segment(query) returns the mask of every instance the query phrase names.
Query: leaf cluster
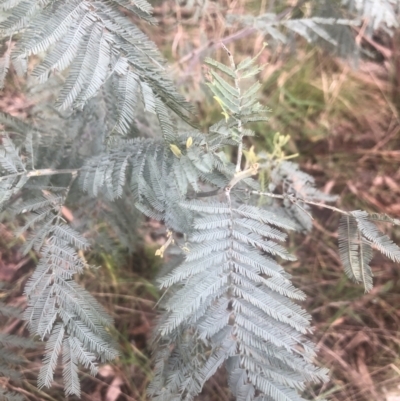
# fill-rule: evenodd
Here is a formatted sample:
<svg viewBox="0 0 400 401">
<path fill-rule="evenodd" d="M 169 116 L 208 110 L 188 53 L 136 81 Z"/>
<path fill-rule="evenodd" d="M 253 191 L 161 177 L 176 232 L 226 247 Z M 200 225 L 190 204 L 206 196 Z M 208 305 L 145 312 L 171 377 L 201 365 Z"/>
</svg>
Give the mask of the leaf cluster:
<svg viewBox="0 0 400 401">
<path fill-rule="evenodd" d="M 369 37 L 379 30 L 387 33 L 392 36 L 399 25 L 399 18 L 400 2 L 396 0 L 344 0 L 335 2 L 327 0 L 298 2 L 296 6 L 288 5 L 287 9 L 282 12 L 274 12 L 274 8 L 268 12 L 257 16 L 229 14 L 227 18 L 229 23 L 236 23 L 241 25 L 255 28 L 276 43 L 290 44 L 294 35 L 304 38 L 307 42 L 318 44 L 343 57 L 357 59 L 360 53 L 369 54 L 356 39 L 357 30 L 363 29 L 362 33 Z"/>
</svg>

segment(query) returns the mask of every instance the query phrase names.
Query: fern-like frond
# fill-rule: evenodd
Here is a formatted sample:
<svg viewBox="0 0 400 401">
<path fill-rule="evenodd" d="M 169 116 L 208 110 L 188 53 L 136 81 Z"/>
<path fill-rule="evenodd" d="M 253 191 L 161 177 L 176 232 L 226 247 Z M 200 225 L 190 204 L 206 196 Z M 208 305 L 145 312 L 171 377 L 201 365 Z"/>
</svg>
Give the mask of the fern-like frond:
<svg viewBox="0 0 400 401">
<path fill-rule="evenodd" d="M 34 0 L 23 0 L 25 1 L 9 3 L 6 6 L 8 10 L 12 11 L 7 18 L 0 23 L 0 35 L 3 37 L 9 36 L 21 30 L 25 29 L 34 15 L 37 10 L 37 2 Z"/>
<path fill-rule="evenodd" d="M 295 228 L 290 220 L 286 218 L 280 216 L 278 220 L 275 215 L 267 210 L 259 208 L 249 205 L 243 204 L 238 207 L 238 213 L 242 216 L 252 220 L 257 220 L 266 225 L 274 225 L 280 228 L 288 230 L 292 230 Z"/>
<path fill-rule="evenodd" d="M 148 393 L 152 399 L 158 401 L 174 399 L 179 400 L 182 393 L 186 393 L 189 400 L 201 391 L 203 381 L 197 372 L 201 371 L 207 359 L 206 354 L 206 348 L 203 342 L 198 339 L 189 328 L 188 335 L 181 336 L 181 331 L 176 331 L 167 338 L 156 338 L 157 343 L 157 350 L 155 371 L 154 378 L 148 389 Z"/>
<path fill-rule="evenodd" d="M 237 22 L 242 25 L 254 28 L 273 40 L 286 44 L 292 41 L 293 33 L 310 42 L 320 44 L 338 53 L 342 56 L 353 57 L 359 53 L 359 46 L 356 40 L 356 36 L 352 31 L 351 27 L 359 27 L 364 26 L 366 35 L 370 36 L 378 30 L 382 29 L 391 34 L 399 27 L 399 8 L 400 4 L 398 0 L 343 0 L 339 2 L 310 2 L 307 17 L 299 18 L 289 18 L 285 15 L 269 12 L 255 17 L 248 15 L 231 14 L 227 17 L 229 22 Z"/>
<path fill-rule="evenodd" d="M 231 130 L 230 135 L 233 140 L 240 141 L 243 136 L 253 135 L 250 130 L 244 130 L 242 124 L 251 121 L 261 121 L 267 118 L 266 114 L 268 110 L 262 107 L 258 102 L 254 94 L 260 87 L 257 83 L 250 88 L 250 92 L 246 91 L 242 94 L 241 83 L 246 79 L 258 74 L 264 68 L 255 63 L 261 52 L 252 58 L 246 58 L 236 66 L 231 62 L 230 68 L 224 65 L 208 58 L 206 62 L 210 67 L 214 68 L 210 73 L 211 78 L 208 86 L 214 95 L 215 100 L 218 102 L 222 109 L 222 113 L 227 121 L 231 116 L 232 118 L 228 126 Z M 230 77 L 230 83 L 219 74 L 222 72 Z"/>
<path fill-rule="evenodd" d="M 22 378 L 21 372 L 15 368 L 18 366 L 22 366 L 27 361 L 18 353 L 18 349 L 25 351 L 30 348 L 33 349 L 37 346 L 34 341 L 18 336 L 4 333 L 0 333 L 0 376 L 15 381 L 20 381 Z M 20 318 L 21 312 L 19 308 L 13 307 L 2 302 L 0 304 L 0 316 L 3 323 L 5 317 Z M 13 391 L 8 391 L 7 388 L 0 388 L 0 399 L 7 401 L 21 401 L 25 398 Z M 0 282 L 0 288 L 6 290 Z"/>
<path fill-rule="evenodd" d="M 0 3 L 0 7 L 1 11 L 5 11 L 15 7 L 16 6 L 20 3 L 21 3 L 22 0 L 4 0 Z"/>
<path fill-rule="evenodd" d="M 99 63 L 106 64 L 107 69 L 108 67 L 111 49 L 109 48 L 104 40 L 104 33 L 102 27 L 98 24 L 93 24 L 88 34 L 82 39 L 75 62 L 71 68 L 67 79 L 59 96 L 58 102 L 56 106 L 62 110 L 69 109 L 76 101 L 76 107 L 80 107 L 79 96 L 82 92 L 84 87 L 90 88 L 94 79 L 100 82 L 93 93 L 94 95 L 102 84 L 107 72 L 101 64 L 100 69 L 101 75 L 97 70 L 97 76 L 94 75 L 99 65 Z M 102 55 L 102 51 L 107 53 Z M 105 48 L 101 49 L 102 45 Z"/>
<path fill-rule="evenodd" d="M 364 237 L 368 240 L 382 253 L 389 258 L 395 262 L 400 262 L 400 247 L 393 242 L 388 236 L 384 234 L 379 231 L 376 225 L 369 221 L 369 216 L 367 212 L 361 211 L 355 211 L 351 213 L 356 219 L 358 228 Z"/>
<path fill-rule="evenodd" d="M 48 53 L 44 61 L 33 70 L 32 75 L 37 78 L 41 82 L 45 82 L 49 78 L 49 74 L 53 71 L 62 71 L 68 68 L 78 53 L 79 46 L 83 38 L 87 33 L 89 28 L 93 25 L 93 21 L 88 14 L 82 14 L 79 19 L 73 22 L 75 29 L 70 31 L 55 49 Z"/>
<path fill-rule="evenodd" d="M 38 380 L 39 387 L 50 387 L 53 381 L 54 372 L 59 361 L 59 355 L 63 355 L 65 390 L 67 394 L 80 395 L 80 386 L 77 374 L 77 364 L 81 363 L 95 373 L 96 369 L 95 360 L 100 359 L 105 361 L 115 358 L 118 354 L 113 345 L 112 339 L 106 328 L 112 325 L 112 320 L 98 302 L 78 284 L 74 280 L 74 275 L 82 273 L 88 266 L 80 251 L 87 249 L 89 242 L 76 231 L 64 223 L 60 215 L 69 188 L 64 188 L 54 194 L 47 190 L 42 190 L 42 196 L 21 203 L 15 210 L 20 213 L 30 213 L 33 217 L 29 218 L 24 228 L 33 231 L 28 241 L 27 249 L 33 246 L 40 255 L 39 263 L 25 286 L 25 291 L 28 301 L 28 305 L 24 313 L 24 317 L 32 334 L 38 335 L 42 341 L 46 341 L 46 351 Z"/>
<path fill-rule="evenodd" d="M 20 57 L 25 54 L 27 55 L 36 54 L 39 52 L 47 50 L 51 45 L 57 42 L 68 32 L 68 28 L 77 20 L 79 20 L 79 16 L 88 11 L 89 7 L 89 3 L 81 0 L 74 0 L 63 4 L 59 3 L 53 3 L 51 7 L 42 11 L 33 21 L 26 35 L 19 44 L 19 49 L 17 50 L 16 57 Z"/>
<path fill-rule="evenodd" d="M 11 45 L 9 44 L 8 48 L 4 54 L 0 57 L 0 89 L 4 88 L 4 83 L 10 66 L 11 56 Z"/>
<path fill-rule="evenodd" d="M 193 139 L 190 147 L 186 148 L 187 135 L 173 141 L 179 145 L 168 144 L 168 134 L 166 134 L 166 143 L 153 140 L 136 139 L 132 141 L 123 141 L 118 144 L 107 153 L 89 160 L 81 171 L 79 179 L 81 187 L 91 195 L 96 196 L 102 191 L 110 200 L 119 197 L 128 182 L 137 208 L 149 217 L 165 221 L 167 226 L 177 231 L 184 232 L 190 230 L 191 220 L 186 209 L 182 209 L 180 202 L 184 201 L 191 189 L 198 193 L 203 184 L 219 182 L 222 186 L 228 182 L 228 178 L 221 174 L 216 174 L 214 166 L 217 162 L 217 156 L 212 152 L 208 152 L 202 145 L 203 137 L 199 135 Z M 228 170 L 225 174 L 232 174 Z M 174 146 L 178 149 L 173 152 Z"/>
<path fill-rule="evenodd" d="M 25 0 L 20 2 L 7 2 L 4 6 L 10 14 L 9 18 L 0 23 L 0 32 L 5 37 L 17 31 L 24 31 L 11 55 L 15 67 L 26 66 L 27 57 L 45 52 L 45 58 L 33 71 L 33 75 L 42 83 L 48 80 L 51 72 L 62 72 L 69 68 L 68 76 L 56 102 L 59 109 L 82 109 L 90 99 L 94 97 L 111 77 L 117 84 L 119 101 L 116 108 L 116 125 L 111 128 L 111 133 L 127 134 L 137 112 L 136 107 L 137 93 L 140 87 L 141 96 L 146 110 L 157 115 L 164 135 L 172 139 L 174 133 L 166 110 L 171 110 L 189 123 L 190 106 L 179 93 L 164 71 L 164 62 L 156 47 L 125 13 L 132 13 L 150 23 L 156 22 L 151 15 L 152 7 L 146 0 L 135 2 L 124 0 L 77 0 L 65 2 L 61 0 L 52 1 L 48 0 Z M 6 53 L 0 74 L 2 79 L 8 69 L 10 54 Z"/>
<path fill-rule="evenodd" d="M 372 281 L 373 275 L 370 266 L 371 261 L 373 256 L 372 249 L 369 243 L 363 239 L 361 233 L 359 233 L 359 251 L 360 275 L 365 291 L 368 292 L 372 290 L 373 286 L 373 279 Z"/>
<path fill-rule="evenodd" d="M 130 126 L 133 122 L 134 117 L 137 104 L 138 94 L 138 76 L 134 73 L 128 70 L 119 80 L 118 93 L 117 92 L 118 100 L 118 116 L 116 120 L 116 126 L 112 129 L 116 131 L 121 134 L 128 132 Z"/>
<path fill-rule="evenodd" d="M 10 173 L 18 174 L 20 172 L 25 171 L 25 166 L 22 160 L 18 150 L 10 139 L 7 135 L 2 135 L 1 139 L 2 141 L 2 145 L 0 149 L 0 164 L 3 169 Z"/>
<path fill-rule="evenodd" d="M 19 151 L 11 140 L 7 134 L 2 134 L 0 138 L 1 139 L 0 150 L 0 210 L 2 209 L 5 203 L 27 183 L 28 179 L 23 173 L 26 172 L 25 163 L 21 156 Z M 1 115 L 0 120 L 5 115 Z"/>
<path fill-rule="evenodd" d="M 46 346 L 46 350 L 41 369 L 38 378 L 38 384 L 39 388 L 46 387 L 51 387 L 53 382 L 53 378 L 54 372 L 56 368 L 61 350 L 65 331 L 64 326 L 60 323 L 55 324 L 47 341 Z"/>
<path fill-rule="evenodd" d="M 151 4 L 145 0 L 132 1 L 128 0 L 111 0 L 127 10 L 133 12 L 137 16 L 145 20 L 150 23 L 157 23 L 152 16 L 153 9 Z"/>
<path fill-rule="evenodd" d="M 370 291 L 373 286 L 372 279 L 373 275 L 370 266 L 373 255 L 372 250 L 372 246 L 395 262 L 400 262 L 400 247 L 393 242 L 389 237 L 381 232 L 373 222 L 374 221 L 390 222 L 396 224 L 396 220 L 385 215 L 373 214 L 369 214 L 363 211 L 354 211 L 342 216 L 339 227 L 339 251 L 341 260 L 344 266 L 345 272 L 349 277 L 355 281 L 363 284 L 366 292 Z"/>
<path fill-rule="evenodd" d="M 67 336 L 63 341 L 63 353 L 62 357 L 63 361 L 63 377 L 65 385 L 65 391 L 66 395 L 75 395 L 80 397 L 80 383 L 78 375 L 78 360 L 77 355 L 74 348 L 71 347 L 70 339 Z"/>
<path fill-rule="evenodd" d="M 293 228 L 278 217 L 259 208 L 243 205 L 236 207 L 231 204 L 229 199 L 225 202 L 208 202 L 194 201 L 182 203 L 184 207 L 202 215 L 194 220 L 196 229 L 190 240 L 197 243 L 189 245 L 185 261 L 160 280 L 160 288 L 169 288 L 173 291 L 164 304 L 168 314 L 160 322 L 158 332 L 163 342 L 177 335 L 182 337 L 191 336 L 202 340 L 208 356 L 198 371 L 193 370 L 179 381 L 194 380 L 198 388 L 176 390 L 177 380 L 175 366 L 172 355 L 164 355 L 163 364 L 158 366 L 160 377 L 172 378 L 166 381 L 158 378 L 159 388 L 153 384 L 150 393 L 154 399 L 176 400 L 191 400 L 201 389 L 204 383 L 225 362 L 231 376 L 230 383 L 236 383 L 233 392 L 239 401 L 243 395 L 259 393 L 264 399 L 285 400 L 301 400 L 297 392 L 303 390 L 304 380 L 326 380 L 326 371 L 315 368 L 310 361 L 314 354 L 313 346 L 305 341 L 302 335 L 310 330 L 308 314 L 289 299 L 304 299 L 304 294 L 293 287 L 287 274 L 269 255 L 276 255 L 291 258 L 283 248 L 271 239 L 270 230 L 280 239 L 285 238 L 275 227 Z M 183 348 L 177 357 L 179 362 L 187 359 L 188 355 Z"/>
<path fill-rule="evenodd" d="M 230 67 L 226 66 L 226 65 L 215 60 L 211 58 L 206 58 L 204 61 L 205 63 L 213 67 L 226 74 L 232 78 L 234 79 L 235 78 L 235 74 L 234 70 Z"/>
<path fill-rule="evenodd" d="M 341 217 L 338 231 L 339 245 L 339 252 L 341 260 L 344 266 L 345 272 L 347 276 L 356 282 L 361 282 L 361 275 L 358 252 L 359 246 L 358 242 L 359 238 L 358 233 L 357 223 L 354 217 L 345 215 Z"/>
</svg>

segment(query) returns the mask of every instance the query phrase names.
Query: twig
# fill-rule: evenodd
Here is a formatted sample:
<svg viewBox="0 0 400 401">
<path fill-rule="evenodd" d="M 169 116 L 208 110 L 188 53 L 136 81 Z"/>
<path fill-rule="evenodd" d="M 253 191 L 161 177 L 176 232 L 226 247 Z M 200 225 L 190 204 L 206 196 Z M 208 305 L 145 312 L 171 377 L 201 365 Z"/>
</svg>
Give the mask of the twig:
<svg viewBox="0 0 400 401">
<path fill-rule="evenodd" d="M 324 208 L 341 213 L 342 214 L 349 216 L 351 214 L 339 208 L 338 208 L 324 204 L 325 203 L 316 202 L 299 198 L 293 195 L 283 194 L 277 194 L 266 192 L 262 192 L 254 190 L 249 193 L 253 194 L 270 197 L 272 198 L 283 199 L 287 199 L 296 205 L 298 201 L 308 204 Z"/>
<path fill-rule="evenodd" d="M 19 176 L 24 176 L 24 175 L 28 178 L 32 177 L 45 176 L 61 174 L 77 174 L 80 169 L 61 169 L 57 170 L 51 169 L 41 169 L 37 170 L 25 171 L 8 175 L 0 177 L 0 181 L 2 181 L 11 178 L 15 178 Z"/>
<path fill-rule="evenodd" d="M 221 189 L 219 188 L 217 189 L 205 192 L 195 193 L 195 198 L 208 197 L 210 197 L 218 195 L 221 191 Z"/>
<path fill-rule="evenodd" d="M 344 215 L 350 216 L 350 213 L 336 207 L 324 204 L 325 203 L 316 202 L 297 197 L 293 195 L 285 194 L 276 194 L 268 192 L 263 192 L 255 190 L 249 191 L 245 190 L 247 193 L 279 199 L 287 199 L 300 208 L 306 213 L 309 214 L 308 212 L 301 207 L 298 203 L 299 201 L 307 204 L 320 207 L 334 211 L 340 213 Z M 196 197 L 210 197 L 215 196 L 223 192 L 225 190 L 221 188 L 212 191 L 196 193 Z M 231 188 L 228 184 L 228 188 L 232 189 Z"/>
<path fill-rule="evenodd" d="M 182 64 L 192 59 L 193 59 L 190 64 L 188 70 L 189 70 L 203 57 L 203 53 L 207 53 L 209 51 L 217 49 L 234 41 L 248 36 L 253 33 L 257 32 L 256 28 L 250 27 L 246 27 L 239 31 L 222 39 L 218 42 L 210 41 L 201 47 L 196 50 L 191 52 L 180 59 L 176 64 Z M 182 83 L 185 79 L 186 73 L 184 76 L 178 83 Z"/>
</svg>

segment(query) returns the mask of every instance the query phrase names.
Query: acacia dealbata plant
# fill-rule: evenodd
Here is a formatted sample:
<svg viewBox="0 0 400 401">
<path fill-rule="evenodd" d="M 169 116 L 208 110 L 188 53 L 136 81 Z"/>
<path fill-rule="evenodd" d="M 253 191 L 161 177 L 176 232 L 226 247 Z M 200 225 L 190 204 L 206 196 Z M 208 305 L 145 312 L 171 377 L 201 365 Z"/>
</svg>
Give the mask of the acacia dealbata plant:
<svg viewBox="0 0 400 401">
<path fill-rule="evenodd" d="M 41 56 L 29 75 L 36 80 L 29 93 L 38 103 L 25 120 L 1 113 L 0 182 L 0 206 L 23 223 L 17 234 L 24 237 L 23 251 L 37 253 L 39 261 L 25 288 L 27 306 L 23 316 L 31 333 L 45 343 L 45 352 L 38 378 L 38 388 L 51 387 L 57 365 L 62 362 L 65 395 L 81 395 L 78 369 L 81 365 L 96 375 L 99 362 L 110 361 L 119 355 L 109 329 L 113 323 L 106 310 L 73 278 L 90 267 L 83 254 L 91 245 L 89 238 L 83 236 L 93 219 L 99 218 L 110 224 L 120 242 L 134 248 L 136 222 L 140 214 L 165 223 L 166 243 L 156 252 L 160 257 L 171 252 L 158 283 L 163 295 L 159 305 L 163 311 L 153 335 L 155 373 L 147 394 L 153 401 L 192 400 L 221 366 L 227 368 L 229 388 L 238 401 L 299 401 L 307 382 L 324 382 L 328 380 L 328 370 L 314 366 L 315 346 L 305 336 L 311 332 L 310 315 L 297 304 L 306 296 L 295 286 L 279 262 L 296 260 L 283 245 L 289 230 L 305 232 L 312 227 L 311 206 L 324 207 L 341 214 L 339 230 L 339 252 L 346 274 L 369 291 L 372 287 L 371 259 L 373 248 L 400 263 L 400 248 L 376 228 L 376 222 L 400 223 L 388 216 L 360 211 L 345 211 L 326 204 L 337 199 L 316 189 L 313 178 L 300 169 L 283 150 L 289 138 L 276 133 L 271 152 L 245 147 L 244 139 L 255 134 L 249 127 L 250 122 L 268 122 L 268 110 L 257 101 L 257 94 L 261 86 L 256 77 L 263 67 L 258 64 L 258 55 L 238 62 L 225 46 L 226 64 L 207 57 L 207 84 L 221 110 L 221 120 L 202 133 L 193 122 L 193 109 L 179 93 L 165 70 L 165 63 L 154 45 L 126 13 L 153 24 L 152 9 L 147 0 L 0 0 L 1 31 L 5 50 L 1 63 L 1 79 L 5 78 L 10 64 L 18 74 L 26 74 L 30 55 Z M 71 207 L 79 218 L 69 223 L 64 206 Z M 0 303 L 0 310 L 6 315 L 8 306 Z M 53 73 L 64 73 L 64 83 Z M 58 93 L 55 105 L 51 100 L 56 89 Z M 5 350 L 0 347 L 0 358 L 4 358 Z M 8 393 L 10 400 L 18 395 Z"/>
</svg>

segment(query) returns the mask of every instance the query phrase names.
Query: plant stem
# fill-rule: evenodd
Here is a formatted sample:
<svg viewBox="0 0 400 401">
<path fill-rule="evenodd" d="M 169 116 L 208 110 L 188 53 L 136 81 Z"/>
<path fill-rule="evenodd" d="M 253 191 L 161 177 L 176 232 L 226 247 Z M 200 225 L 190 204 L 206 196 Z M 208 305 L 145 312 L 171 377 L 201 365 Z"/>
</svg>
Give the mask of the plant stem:
<svg viewBox="0 0 400 401">
<path fill-rule="evenodd" d="M 289 199 L 292 203 L 296 204 L 299 201 L 307 204 L 321 207 L 334 211 L 341 213 L 341 214 L 349 216 L 351 214 L 341 209 L 318 202 L 311 201 L 296 197 L 292 195 L 282 194 L 277 194 L 266 192 L 262 192 L 254 190 L 249 192 L 252 194 L 254 194 L 262 196 L 267 196 L 272 198 L 283 199 Z"/>
<path fill-rule="evenodd" d="M 57 170 L 51 169 L 41 169 L 37 170 L 25 171 L 8 175 L 0 177 L 0 181 L 2 181 L 11 178 L 15 178 L 19 176 L 24 176 L 24 175 L 29 178 L 31 177 L 44 176 L 62 174 L 74 174 L 78 173 L 79 169 L 61 169 Z"/>
</svg>

